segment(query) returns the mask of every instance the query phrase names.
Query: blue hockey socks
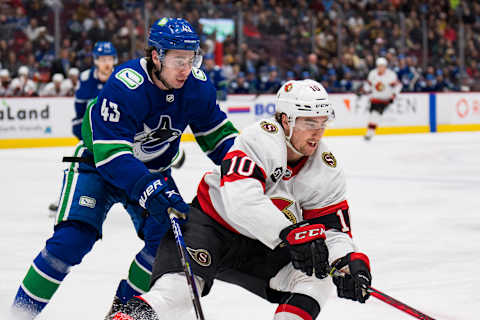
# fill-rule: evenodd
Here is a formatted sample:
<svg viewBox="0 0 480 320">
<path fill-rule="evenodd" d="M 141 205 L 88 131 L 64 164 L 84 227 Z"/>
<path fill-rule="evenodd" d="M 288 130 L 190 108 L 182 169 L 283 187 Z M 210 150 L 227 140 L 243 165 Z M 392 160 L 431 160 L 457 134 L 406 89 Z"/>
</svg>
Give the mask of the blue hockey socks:
<svg viewBox="0 0 480 320">
<path fill-rule="evenodd" d="M 116 297 L 120 299 L 124 304 L 134 296 L 139 295 L 146 292 L 150 289 L 150 282 L 154 257 L 148 253 L 146 248 L 145 248 L 137 254 L 131 264 L 130 267 L 127 280 L 122 280 L 119 285 L 116 292 Z"/>
<path fill-rule="evenodd" d="M 67 274 L 70 266 L 66 264 L 54 257 L 45 249 L 37 255 L 22 282 L 15 297 L 13 305 L 14 310 L 21 311 L 26 314 L 30 314 L 32 319 L 42 311 L 58 288 L 60 284 Z"/>
</svg>

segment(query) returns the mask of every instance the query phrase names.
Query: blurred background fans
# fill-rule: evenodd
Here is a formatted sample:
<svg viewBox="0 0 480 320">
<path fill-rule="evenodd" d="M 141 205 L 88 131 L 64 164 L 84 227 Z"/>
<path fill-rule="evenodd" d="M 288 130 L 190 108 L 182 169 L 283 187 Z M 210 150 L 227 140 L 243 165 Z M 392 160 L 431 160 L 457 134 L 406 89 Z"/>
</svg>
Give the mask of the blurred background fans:
<svg viewBox="0 0 480 320">
<path fill-rule="evenodd" d="M 216 0 L 115 1 L 111 0 L 10 0 L 0 2 L 0 72 L 3 76 L 2 87 L 19 75 L 21 66 L 28 66 L 28 78 L 33 81 L 36 89 L 23 95 L 39 95 L 55 74 L 61 73 L 67 80 L 71 68 L 82 71 L 93 64 L 92 47 L 96 41 L 111 41 L 117 50 L 120 63 L 144 55 L 146 31 L 153 21 L 163 16 L 182 17 L 190 21 L 201 36 L 202 49 L 207 58 L 202 67 L 211 72 L 221 99 L 230 93 L 273 93 L 288 79 L 313 78 L 322 83 L 329 92 L 354 92 L 373 67 L 376 57 L 383 56 L 402 81 L 404 92 L 480 91 L 480 2 L 460 0 L 432 0 L 424 1 L 402 0 L 247 0 L 230 1 Z M 6 90 L 0 90 L 1 95 L 12 95 Z"/>
</svg>

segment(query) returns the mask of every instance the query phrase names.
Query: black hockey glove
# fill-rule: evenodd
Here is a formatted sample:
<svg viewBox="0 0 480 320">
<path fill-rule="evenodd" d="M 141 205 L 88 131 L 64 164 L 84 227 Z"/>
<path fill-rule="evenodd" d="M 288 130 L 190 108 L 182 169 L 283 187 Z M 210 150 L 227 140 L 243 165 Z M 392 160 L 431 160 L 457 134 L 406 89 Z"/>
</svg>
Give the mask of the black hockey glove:
<svg viewBox="0 0 480 320">
<path fill-rule="evenodd" d="M 371 277 L 368 257 L 364 253 L 353 252 L 337 260 L 333 265 L 333 269 L 340 270 L 347 265 L 349 270 L 342 275 L 336 276 L 333 277 L 333 281 L 337 288 L 337 293 L 339 297 L 344 298 L 363 303 L 368 299 L 370 295 L 367 290 L 371 283 Z"/>
<path fill-rule="evenodd" d="M 307 221 L 304 221 L 290 226 L 284 229 L 280 233 L 280 237 L 283 241 L 284 244 L 288 246 L 292 262 L 294 268 L 299 269 L 311 277 L 314 272 L 316 277 L 322 279 L 328 276 L 328 249 L 325 243 L 325 227 L 321 224 L 311 224 Z"/>
</svg>

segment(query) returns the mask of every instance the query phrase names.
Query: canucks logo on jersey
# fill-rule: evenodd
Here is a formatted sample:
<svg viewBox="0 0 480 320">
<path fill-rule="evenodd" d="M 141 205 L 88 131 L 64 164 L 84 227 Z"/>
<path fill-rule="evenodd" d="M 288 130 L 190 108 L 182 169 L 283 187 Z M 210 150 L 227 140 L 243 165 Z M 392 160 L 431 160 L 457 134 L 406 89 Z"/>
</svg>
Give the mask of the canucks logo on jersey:
<svg viewBox="0 0 480 320">
<path fill-rule="evenodd" d="M 162 115 L 159 120 L 157 127 L 153 129 L 150 128 L 144 123 L 144 131 L 135 135 L 133 151 L 135 157 L 143 162 L 148 162 L 162 155 L 169 147 L 171 142 L 180 137 L 182 132 L 178 129 L 172 128 L 170 115 Z"/>
</svg>

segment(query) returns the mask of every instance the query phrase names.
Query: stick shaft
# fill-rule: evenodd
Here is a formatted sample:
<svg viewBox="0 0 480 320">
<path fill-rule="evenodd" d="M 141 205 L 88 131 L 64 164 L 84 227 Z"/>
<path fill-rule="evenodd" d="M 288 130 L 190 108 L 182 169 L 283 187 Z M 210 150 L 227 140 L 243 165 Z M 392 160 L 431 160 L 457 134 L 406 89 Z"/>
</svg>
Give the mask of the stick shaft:
<svg viewBox="0 0 480 320">
<path fill-rule="evenodd" d="M 372 287 L 369 287 L 368 292 L 374 297 L 410 315 L 418 319 L 427 320 L 435 320 L 435 319 L 421 312 L 390 296 Z"/>
<path fill-rule="evenodd" d="M 200 302 L 200 300 L 193 273 L 190 264 L 190 260 L 186 252 L 186 248 L 183 237 L 178 220 L 177 215 L 169 210 L 169 215 L 177 246 L 180 258 L 186 277 L 187 282 L 195 311 L 196 317 L 197 320 L 205 320 L 202 308 Z"/>
<path fill-rule="evenodd" d="M 372 296 L 378 299 L 383 302 L 388 304 L 418 319 L 425 320 L 435 320 L 435 319 L 417 310 L 394 298 L 370 286 L 369 286 L 367 290 Z M 333 277 L 344 277 L 345 274 L 334 268 L 330 268 L 330 275 Z"/>
</svg>

